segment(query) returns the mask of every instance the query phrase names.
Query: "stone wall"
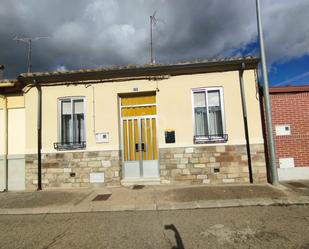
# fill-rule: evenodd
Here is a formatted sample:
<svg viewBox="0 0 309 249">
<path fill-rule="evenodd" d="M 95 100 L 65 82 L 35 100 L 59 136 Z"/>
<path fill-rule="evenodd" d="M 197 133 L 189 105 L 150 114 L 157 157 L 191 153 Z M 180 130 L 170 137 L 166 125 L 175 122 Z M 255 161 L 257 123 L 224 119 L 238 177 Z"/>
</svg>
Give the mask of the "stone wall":
<svg viewBox="0 0 309 249">
<path fill-rule="evenodd" d="M 43 189 L 60 188 L 89 187 L 94 186 L 119 185 L 120 183 L 121 168 L 119 151 L 102 151 L 98 152 L 66 152 L 42 154 L 42 185 Z M 31 155 L 27 154 L 26 157 L 26 190 L 32 190 L 37 189 L 37 154 Z M 104 183 L 96 184 L 98 183 L 90 183 L 90 173 L 104 173 L 105 176 Z M 71 174 L 75 172 L 75 176 Z"/>
<path fill-rule="evenodd" d="M 249 181 L 248 167 L 246 147 L 245 145 L 241 145 L 215 146 L 205 146 L 181 148 L 165 148 L 160 149 L 160 165 L 161 183 L 178 183 L 201 184 L 242 183 L 248 183 Z M 255 145 L 251 145 L 251 155 L 254 183 L 264 183 L 267 181 L 264 148 L 264 144 L 259 144 Z"/>
<path fill-rule="evenodd" d="M 160 148 L 160 171 L 161 183 L 211 184 L 232 183 L 248 183 L 249 181 L 246 145 L 215 146 L 204 146 L 180 148 Z M 42 189 L 63 188 L 120 185 L 121 175 L 121 160 L 119 151 L 100 151 L 98 152 L 72 152 L 50 153 L 42 155 Z M 267 181 L 266 174 L 266 169 L 263 143 L 256 145 L 251 145 L 251 155 L 253 170 L 254 183 L 264 183 Z M 32 190 L 37 189 L 37 154 L 32 155 L 26 155 L 26 190 Z M 104 172 L 105 176 L 104 183 L 100 184 L 90 183 L 90 173 L 95 173 Z M 74 177 L 70 173 L 75 173 Z"/>
</svg>

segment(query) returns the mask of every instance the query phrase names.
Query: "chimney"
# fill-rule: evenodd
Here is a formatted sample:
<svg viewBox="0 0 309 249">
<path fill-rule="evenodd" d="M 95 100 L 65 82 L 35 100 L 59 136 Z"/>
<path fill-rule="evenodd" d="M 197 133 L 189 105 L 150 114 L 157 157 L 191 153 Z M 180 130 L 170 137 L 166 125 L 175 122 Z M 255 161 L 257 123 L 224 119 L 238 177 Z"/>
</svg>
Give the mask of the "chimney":
<svg viewBox="0 0 309 249">
<path fill-rule="evenodd" d="M 0 65 L 0 80 L 3 79 L 4 73 L 4 67 L 5 69 L 4 65 Z"/>
</svg>

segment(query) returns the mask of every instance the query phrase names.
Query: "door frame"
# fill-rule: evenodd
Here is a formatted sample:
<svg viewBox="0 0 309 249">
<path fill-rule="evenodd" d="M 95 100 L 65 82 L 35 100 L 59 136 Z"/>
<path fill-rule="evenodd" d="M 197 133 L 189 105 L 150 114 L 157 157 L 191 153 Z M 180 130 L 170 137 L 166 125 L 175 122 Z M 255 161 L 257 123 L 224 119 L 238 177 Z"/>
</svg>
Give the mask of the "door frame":
<svg viewBox="0 0 309 249">
<path fill-rule="evenodd" d="M 156 139 L 157 163 L 156 163 L 158 174 L 158 178 L 160 178 L 160 163 L 159 144 L 158 120 L 158 114 L 154 115 L 132 116 L 122 117 L 121 113 L 122 107 L 136 107 L 151 106 L 155 106 L 156 108 L 156 114 L 157 112 L 157 99 L 155 104 L 135 105 L 125 106 L 121 106 L 121 99 L 122 97 L 133 96 L 138 96 L 149 95 L 149 92 L 140 92 L 136 93 L 131 93 L 118 95 L 119 121 L 120 134 L 121 156 L 122 173 L 121 176 L 122 179 L 126 179 L 125 172 L 124 148 L 123 129 L 123 119 L 138 119 L 155 118 L 156 132 Z M 139 160 L 140 176 L 136 178 L 144 178 L 143 173 L 143 161 L 147 161 L 142 158 L 142 152 L 140 151 L 140 152 Z M 139 136 L 138 139 L 139 143 L 141 142 L 141 138 Z M 141 123 L 137 122 L 138 123 L 138 127 L 140 127 Z M 152 92 L 154 93 L 152 94 L 156 96 L 156 92 Z"/>
</svg>

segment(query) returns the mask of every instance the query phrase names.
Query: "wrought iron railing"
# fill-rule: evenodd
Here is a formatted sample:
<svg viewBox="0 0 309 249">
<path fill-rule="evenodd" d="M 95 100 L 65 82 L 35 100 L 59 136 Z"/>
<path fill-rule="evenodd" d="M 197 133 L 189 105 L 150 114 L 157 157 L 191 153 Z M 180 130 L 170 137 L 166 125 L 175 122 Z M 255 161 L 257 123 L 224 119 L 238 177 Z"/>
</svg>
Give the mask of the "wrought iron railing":
<svg viewBox="0 0 309 249">
<path fill-rule="evenodd" d="M 214 135 L 198 135 L 194 136 L 194 143 L 196 144 L 213 143 L 227 142 L 228 140 L 228 134 L 216 134 Z"/>
<path fill-rule="evenodd" d="M 82 149 L 86 148 L 86 142 L 84 141 L 80 142 L 60 142 L 54 143 L 54 149 L 59 150 L 73 150 Z"/>
</svg>

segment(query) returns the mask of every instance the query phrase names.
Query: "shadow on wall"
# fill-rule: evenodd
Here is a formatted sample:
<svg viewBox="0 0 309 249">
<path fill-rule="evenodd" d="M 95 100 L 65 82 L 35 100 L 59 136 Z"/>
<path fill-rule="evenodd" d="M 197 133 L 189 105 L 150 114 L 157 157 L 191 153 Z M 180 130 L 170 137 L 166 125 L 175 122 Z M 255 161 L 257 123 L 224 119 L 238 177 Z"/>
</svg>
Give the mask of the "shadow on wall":
<svg viewBox="0 0 309 249">
<path fill-rule="evenodd" d="M 166 225 L 164 226 L 165 230 L 170 230 L 174 232 L 175 240 L 177 245 L 172 247 L 171 249 L 184 249 L 184 246 L 180 235 L 176 227 L 172 224 L 168 225 Z"/>
<path fill-rule="evenodd" d="M 260 102 L 259 100 L 260 106 L 260 111 L 262 127 L 263 138 L 264 140 L 264 144 L 265 160 L 267 172 L 267 180 L 270 184 L 271 182 L 271 177 L 269 161 L 269 156 L 267 140 L 267 131 L 266 127 L 265 110 L 263 93 L 263 89 L 261 85 L 259 88 L 259 96 Z"/>
</svg>

